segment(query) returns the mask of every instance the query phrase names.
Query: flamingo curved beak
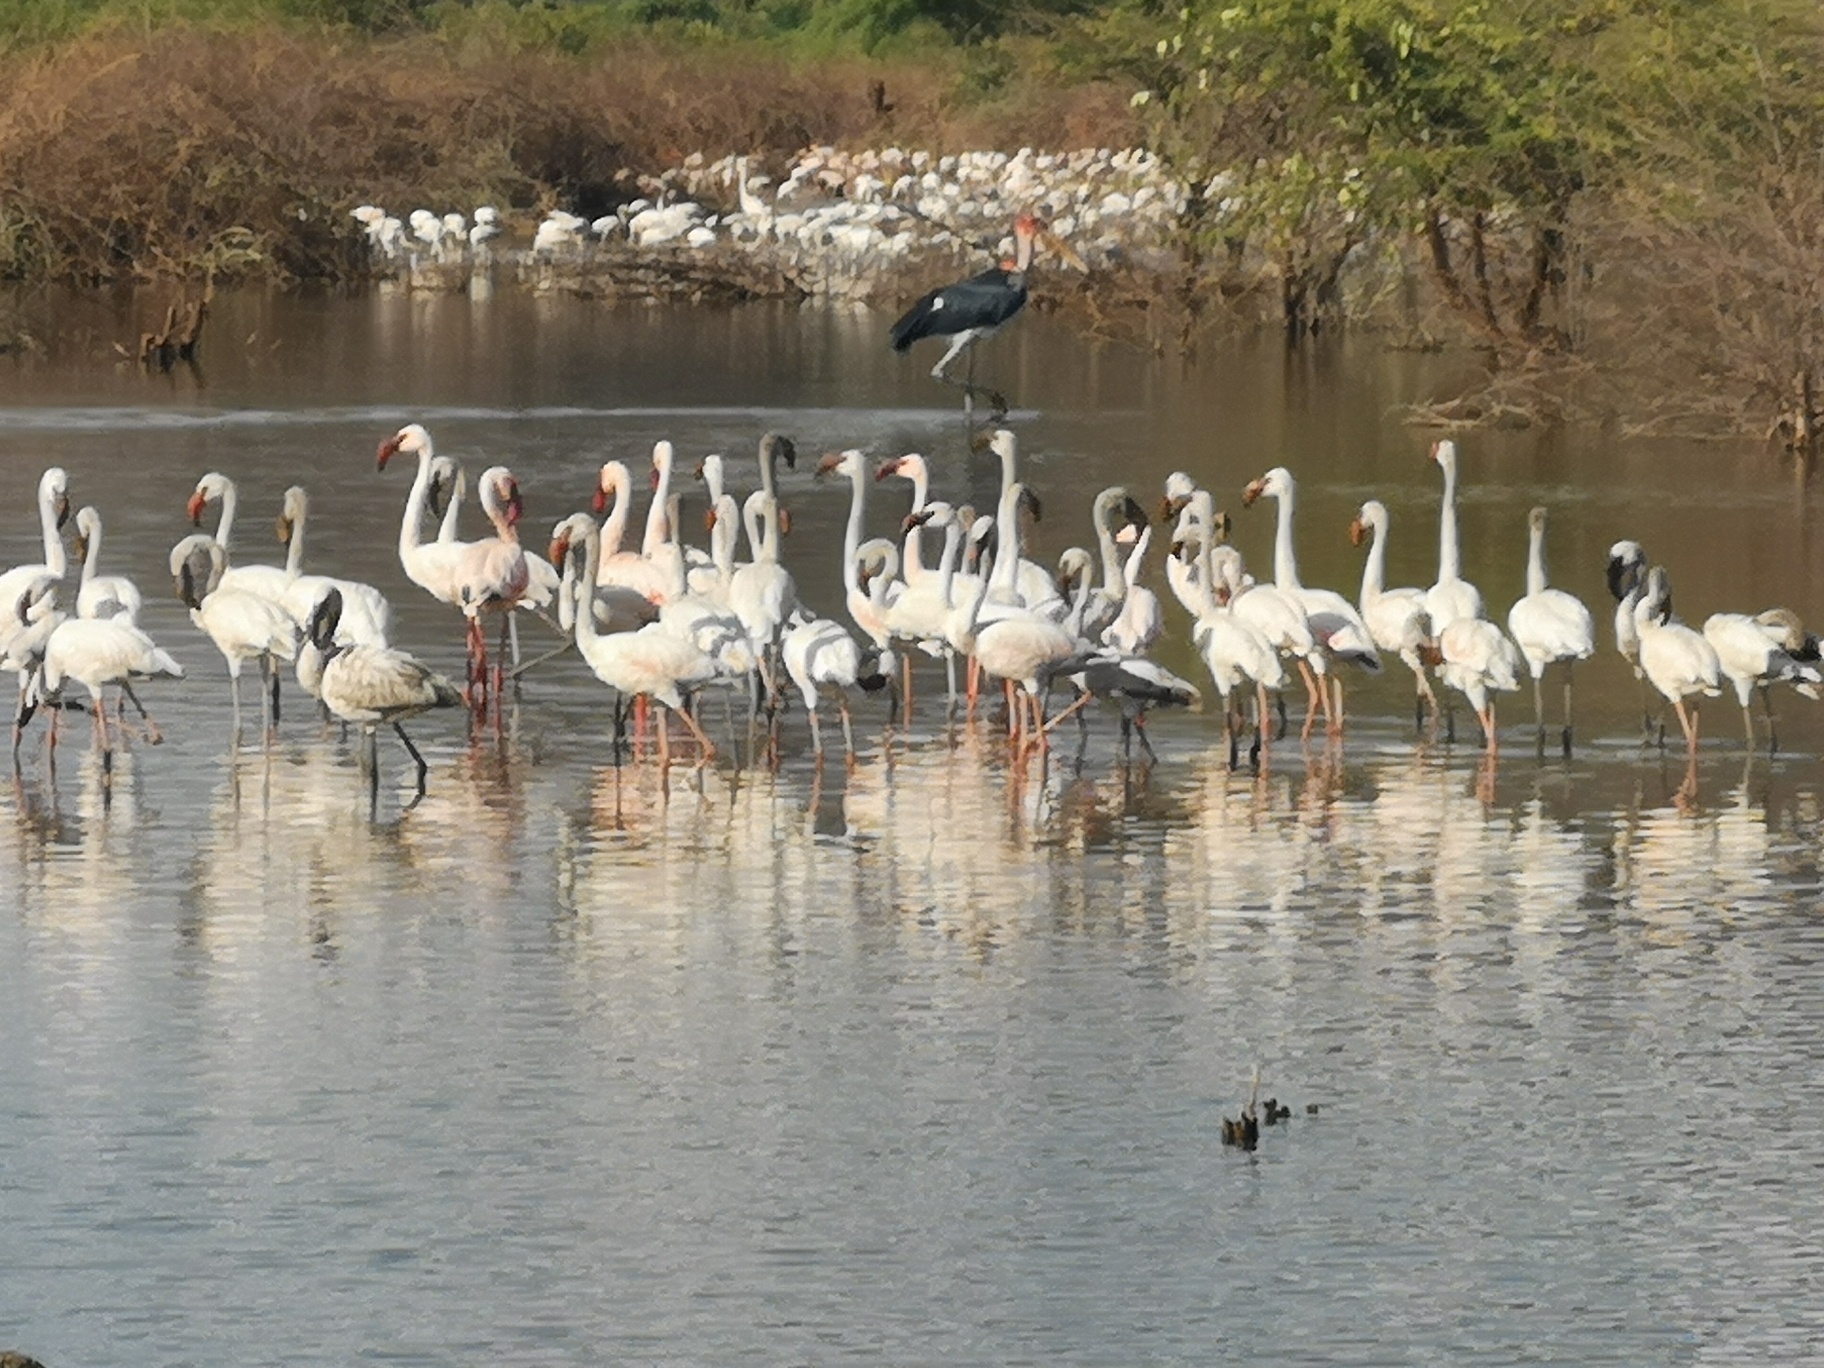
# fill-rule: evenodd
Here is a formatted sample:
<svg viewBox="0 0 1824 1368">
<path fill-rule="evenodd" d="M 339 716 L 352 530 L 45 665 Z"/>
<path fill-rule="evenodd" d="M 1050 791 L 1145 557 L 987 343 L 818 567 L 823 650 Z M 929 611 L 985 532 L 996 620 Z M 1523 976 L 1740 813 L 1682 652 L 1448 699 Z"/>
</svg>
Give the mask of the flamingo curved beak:
<svg viewBox="0 0 1824 1368">
<path fill-rule="evenodd" d="M 880 462 L 874 473 L 877 481 L 884 480 L 897 474 L 900 463 L 899 457 Z"/>
<path fill-rule="evenodd" d="M 600 515 L 606 512 L 608 504 L 609 491 L 599 484 L 592 497 L 591 505 L 594 513 Z"/>
<path fill-rule="evenodd" d="M 570 536 L 566 533 L 553 539 L 549 546 L 547 559 L 555 566 L 561 566 L 569 551 L 571 541 Z"/>
<path fill-rule="evenodd" d="M 278 541 L 282 544 L 288 546 L 293 534 L 293 524 L 291 519 L 282 514 L 276 521 L 276 533 Z"/>
<path fill-rule="evenodd" d="M 1129 495 L 1125 500 L 1123 510 L 1123 515 L 1129 526 L 1139 531 L 1146 528 L 1150 523 L 1143 507 Z"/>
<path fill-rule="evenodd" d="M 507 485 L 507 497 L 505 501 L 505 521 L 509 527 L 515 526 L 523 515 L 523 500 L 516 482 L 510 480 Z"/>
<path fill-rule="evenodd" d="M 402 445 L 402 439 L 396 434 L 378 444 L 377 453 L 377 469 L 382 472 L 386 467 L 388 460 L 400 450 Z"/>
<path fill-rule="evenodd" d="M 661 480 L 660 471 L 655 463 L 650 475 L 650 486 L 653 491 L 657 491 L 660 486 Z"/>
<path fill-rule="evenodd" d="M 1352 545 L 1359 548 L 1366 540 L 1368 528 L 1359 516 L 1351 521 L 1349 528 L 1349 537 Z"/>
<path fill-rule="evenodd" d="M 777 518 L 780 536 L 790 536 L 792 529 L 792 515 L 789 509 L 781 507 L 777 513 Z"/>
<path fill-rule="evenodd" d="M 75 560 L 79 562 L 86 562 L 88 550 L 88 539 L 78 531 L 74 541 Z M 21 621 L 26 620 L 22 612 L 19 616 Z"/>
<path fill-rule="evenodd" d="M 1258 479 L 1248 484 L 1243 491 L 1242 502 L 1244 507 L 1250 507 L 1258 500 L 1265 491 L 1265 480 Z"/>
<path fill-rule="evenodd" d="M 902 531 L 908 532 L 925 525 L 929 522 L 933 515 L 931 510 L 927 509 L 916 513 L 909 514 L 902 522 Z"/>
<path fill-rule="evenodd" d="M 843 459 L 841 455 L 836 453 L 832 453 L 825 456 L 820 460 L 814 475 L 819 478 L 833 474 L 837 472 Z"/>
<path fill-rule="evenodd" d="M 208 501 L 202 490 L 198 489 L 190 497 L 186 505 L 186 513 L 193 526 L 200 525 L 204 509 Z"/>
<path fill-rule="evenodd" d="M 67 493 L 59 496 L 57 507 L 56 527 L 61 530 L 68 521 L 71 514 L 71 506 Z"/>
</svg>

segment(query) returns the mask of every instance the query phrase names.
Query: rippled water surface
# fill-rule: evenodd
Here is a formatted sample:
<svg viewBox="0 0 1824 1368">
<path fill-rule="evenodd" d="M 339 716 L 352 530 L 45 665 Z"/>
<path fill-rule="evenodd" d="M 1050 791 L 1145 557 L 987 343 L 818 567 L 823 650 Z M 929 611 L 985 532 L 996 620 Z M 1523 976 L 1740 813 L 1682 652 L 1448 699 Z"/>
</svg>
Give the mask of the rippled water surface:
<svg viewBox="0 0 1824 1368">
<path fill-rule="evenodd" d="M 230 753 L 223 665 L 171 595 L 162 564 L 197 476 L 217 467 L 241 482 L 243 558 L 279 558 L 266 530 L 288 483 L 311 489 L 310 562 L 386 590 L 402 645 L 459 672 L 459 624 L 405 580 L 393 552 L 410 472 L 373 470 L 376 440 L 417 418 L 465 465 L 513 464 L 536 536 L 588 499 L 596 465 L 670 437 L 686 461 L 725 449 L 744 493 L 761 430 L 791 431 L 802 450 L 929 451 L 940 494 L 991 501 L 997 477 L 914 361 L 886 354 L 878 315 L 614 310 L 568 301 L 226 299 L 201 373 L 149 379 L 104 357 L 143 324 L 105 304 L 72 311 L 92 354 L 0 371 L 0 565 L 36 558 L 35 481 L 55 461 L 106 519 L 105 564 L 147 590 L 146 624 L 191 674 L 141 691 L 169 739 L 125 750 L 108 784 L 73 714 L 53 773 L 35 731 L 1 800 L 0 1339 L 51 1364 L 502 1363 L 1794 1362 L 1824 1355 L 1820 866 L 1824 724 L 1815 704 L 1780 696 L 1781 753 L 1746 757 L 1732 699 L 1709 704 L 1698 765 L 1640 749 L 1637 686 L 1610 648 L 1601 569 L 1607 544 L 1629 535 L 1670 566 L 1683 616 L 1781 603 L 1824 620 L 1816 497 L 1758 452 L 1506 434 L 1464 440 L 1466 566 L 1500 613 L 1522 589 L 1526 509 L 1551 505 L 1553 578 L 1598 607 L 1603 649 L 1579 677 L 1577 757 L 1537 761 L 1516 698 L 1498 766 L 1470 746 L 1416 745 L 1398 669 L 1351 692 L 1356 718 L 1342 747 L 1278 745 L 1261 773 L 1230 772 L 1212 715 L 1158 716 L 1156 766 L 1122 768 L 1109 716 L 1040 759 L 1014 764 L 990 723 L 946 727 L 935 710 L 890 733 L 877 700 L 859 706 L 860 762 L 816 772 L 795 712 L 776 769 L 752 762 L 740 729 L 711 771 L 611 763 L 607 694 L 572 654 L 534 671 L 496 733 L 441 714 L 412 725 L 432 767 L 428 800 L 402 811 L 402 757 L 383 742 L 383 801 L 371 819 L 350 749 L 292 703 L 277 748 Z M 1440 362 L 1346 350 L 1289 364 L 1271 347 L 1213 350 L 1185 373 L 1031 317 L 991 346 L 983 365 L 1015 398 L 1044 557 L 1085 538 L 1093 490 L 1121 480 L 1150 505 L 1173 467 L 1229 492 L 1282 461 L 1302 478 L 1299 536 L 1305 579 L 1353 591 L 1361 563 L 1344 530 L 1364 496 L 1393 509 L 1392 579 L 1429 584 L 1435 564 L 1436 470 L 1392 411 Z M 837 613 L 842 488 L 786 476 L 795 525 L 784 554 L 812 605 Z M 1220 1143 L 1255 1069 L 1292 1114 L 1247 1155 Z M 1229 496 L 1242 549 L 1267 564 L 1272 514 Z M 872 532 L 898 523 L 904 486 L 873 489 Z M 1174 604 L 1169 661 L 1195 668 Z"/>
</svg>

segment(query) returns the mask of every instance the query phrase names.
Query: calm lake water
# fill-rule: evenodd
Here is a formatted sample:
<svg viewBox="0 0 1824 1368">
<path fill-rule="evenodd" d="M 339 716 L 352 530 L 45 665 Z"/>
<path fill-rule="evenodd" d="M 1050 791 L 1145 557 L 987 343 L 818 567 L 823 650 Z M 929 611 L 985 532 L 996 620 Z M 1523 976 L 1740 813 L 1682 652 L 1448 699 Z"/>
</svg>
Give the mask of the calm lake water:
<svg viewBox="0 0 1824 1368">
<path fill-rule="evenodd" d="M 860 764 L 816 774 L 795 712 L 777 771 L 724 761 L 704 773 L 611 763 L 607 693 L 572 654 L 532 673 L 498 736 L 442 714 L 412 726 L 432 766 L 428 800 L 402 812 L 403 757 L 384 741 L 382 807 L 371 821 L 351 750 L 294 703 L 274 751 L 230 753 L 223 664 L 171 595 L 163 563 L 198 475 L 219 468 L 242 486 L 241 559 L 279 559 L 268 530 L 287 484 L 311 489 L 310 564 L 376 583 L 393 598 L 399 644 L 459 673 L 460 624 L 406 581 L 393 552 L 411 471 L 374 471 L 375 442 L 414 419 L 471 469 L 505 460 L 520 474 L 533 540 L 587 500 L 597 464 L 671 438 L 686 462 L 723 449 L 742 493 L 762 430 L 787 430 L 804 451 L 930 452 L 940 494 L 989 501 L 997 478 L 917 359 L 891 357 L 878 314 L 611 310 L 574 300 L 226 298 L 211 326 L 204 373 L 150 378 L 109 358 L 147 322 L 122 303 L 72 305 L 73 343 L 47 361 L 0 369 L 0 566 L 38 557 L 34 487 L 51 462 L 106 519 L 105 568 L 140 580 L 148 628 L 191 674 L 141 691 L 169 739 L 127 749 L 106 789 L 79 716 L 52 774 L 35 733 L 1 802 L 0 1343 L 67 1365 L 1081 1363 L 1787 1363 L 1824 1357 L 1823 932 L 1824 712 L 1785 693 L 1779 756 L 1746 757 L 1732 698 L 1707 705 L 1698 766 L 1639 747 L 1639 692 L 1610 643 L 1602 558 L 1625 535 L 1670 567 L 1684 618 L 1782 603 L 1824 622 L 1819 498 L 1759 451 L 1508 432 L 1463 440 L 1466 567 L 1500 615 L 1523 587 L 1526 509 L 1550 505 L 1552 577 L 1597 609 L 1602 650 L 1581 674 L 1576 758 L 1535 760 L 1519 697 L 1498 767 L 1471 746 L 1415 746 L 1403 670 L 1352 689 L 1353 726 L 1341 749 L 1277 746 L 1264 773 L 1229 772 L 1213 715 L 1158 716 L 1152 770 L 1120 768 L 1111 717 L 1043 764 L 1011 765 L 991 726 L 945 728 L 934 711 L 888 735 L 878 700 L 859 708 Z M 1227 492 L 1242 550 L 1269 564 L 1272 509 L 1239 510 L 1241 484 L 1281 462 L 1298 474 L 1304 578 L 1354 592 L 1361 564 L 1345 528 L 1365 496 L 1390 505 L 1394 582 L 1434 578 L 1438 472 L 1394 408 L 1436 378 L 1441 360 L 1345 349 L 1288 363 L 1273 346 L 1210 349 L 1189 373 L 1030 317 L 986 351 L 983 369 L 1013 396 L 1046 557 L 1085 537 L 1092 492 L 1120 480 L 1150 506 L 1174 467 Z M 815 483 L 805 462 L 784 481 L 796 524 L 784 554 L 812 605 L 837 614 L 844 487 Z M 1255 1070 L 1293 1113 L 1249 1155 L 1220 1144 Z M 903 515 L 903 484 L 870 490 L 877 533 Z M 1172 603 L 1166 660 L 1194 671 Z"/>
</svg>

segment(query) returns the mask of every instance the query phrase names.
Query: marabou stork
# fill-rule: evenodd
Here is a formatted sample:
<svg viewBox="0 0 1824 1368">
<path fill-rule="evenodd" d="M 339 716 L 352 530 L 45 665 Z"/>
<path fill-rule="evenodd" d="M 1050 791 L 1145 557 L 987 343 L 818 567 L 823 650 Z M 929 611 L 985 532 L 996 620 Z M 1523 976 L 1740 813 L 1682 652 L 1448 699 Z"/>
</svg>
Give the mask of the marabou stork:
<svg viewBox="0 0 1824 1368">
<path fill-rule="evenodd" d="M 1026 279 L 1036 240 L 1045 226 L 1034 214 L 1022 213 L 1015 221 L 1016 254 L 1014 259 L 955 283 L 938 288 L 921 297 L 892 327 L 889 338 L 895 352 L 904 352 L 921 339 L 933 336 L 949 338 L 949 347 L 931 372 L 934 379 L 963 388 L 965 395 L 965 411 L 972 416 L 977 387 L 974 383 L 975 342 L 993 335 L 1021 312 L 1029 297 Z M 946 373 L 952 361 L 967 348 L 969 360 L 968 379 L 958 381 Z M 984 390 L 998 419 L 1006 416 L 1007 402 L 998 391 Z"/>
</svg>

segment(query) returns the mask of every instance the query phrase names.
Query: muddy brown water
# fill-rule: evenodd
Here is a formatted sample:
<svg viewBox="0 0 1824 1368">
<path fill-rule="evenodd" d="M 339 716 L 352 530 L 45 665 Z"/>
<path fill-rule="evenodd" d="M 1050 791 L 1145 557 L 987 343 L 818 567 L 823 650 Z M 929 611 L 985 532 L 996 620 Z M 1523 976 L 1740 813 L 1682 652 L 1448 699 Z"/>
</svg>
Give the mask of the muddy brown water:
<svg viewBox="0 0 1824 1368">
<path fill-rule="evenodd" d="M 879 701 L 859 706 L 860 763 L 816 772 L 796 713 L 777 770 L 732 759 L 703 774 L 611 762 L 607 694 L 572 654 L 532 673 L 497 735 L 433 716 L 412 727 L 432 766 L 428 800 L 402 811 L 402 757 L 384 742 L 381 811 L 370 819 L 350 749 L 291 700 L 277 747 L 230 754 L 224 668 L 171 594 L 163 565 L 195 478 L 213 467 L 241 483 L 243 559 L 279 559 L 268 528 L 289 483 L 312 492 L 311 565 L 373 582 L 391 596 L 402 646 L 459 670 L 458 624 L 405 580 L 393 553 L 410 471 L 374 471 L 375 442 L 413 419 L 472 470 L 502 460 L 520 474 L 535 537 L 587 500 L 596 465 L 672 439 L 685 462 L 722 449 L 744 493 L 761 431 L 787 430 L 803 450 L 928 451 L 940 494 L 990 501 L 997 477 L 920 361 L 890 356 L 877 313 L 610 309 L 565 299 L 224 298 L 201 371 L 149 378 L 107 357 L 138 326 L 123 305 L 72 303 L 79 345 L 0 372 L 0 564 L 35 558 L 37 475 L 55 462 L 106 519 L 105 569 L 139 579 L 147 627 L 190 673 L 142 692 L 169 739 L 126 749 L 107 783 L 77 716 L 52 773 L 35 734 L 0 806 L 0 955 L 9 991 L 0 1061 L 0 1341 L 52 1364 L 1206 1362 L 1798 1361 L 1824 1352 L 1817 1183 L 1824 715 L 1785 693 L 1779 756 L 1745 756 L 1732 700 L 1709 704 L 1698 766 L 1639 747 L 1639 693 L 1610 645 L 1602 556 L 1628 536 L 1670 567 L 1682 616 L 1782 603 L 1824 622 L 1817 497 L 1759 451 L 1516 432 L 1463 438 L 1465 567 L 1500 614 L 1522 589 L 1527 508 L 1551 507 L 1551 576 L 1598 609 L 1600 653 L 1580 675 L 1576 757 L 1535 759 L 1525 698 L 1505 700 L 1502 757 L 1414 741 L 1402 672 L 1355 687 L 1342 748 L 1278 746 L 1263 773 L 1229 772 L 1212 715 L 1158 716 L 1156 767 L 1122 769 L 1109 716 L 1041 764 L 1011 766 L 991 727 L 946 727 L 935 710 L 888 734 Z M 1175 467 L 1223 490 L 1250 560 L 1269 564 L 1272 510 L 1238 508 L 1243 483 L 1281 462 L 1299 477 L 1303 577 L 1354 593 L 1361 562 L 1345 531 L 1363 497 L 1392 509 L 1391 580 L 1431 582 L 1439 479 L 1395 409 L 1448 363 L 1350 345 L 1288 362 L 1274 346 L 1214 348 L 1186 372 L 1030 317 L 987 348 L 983 369 L 1014 398 L 1045 558 L 1084 538 L 1093 491 L 1120 481 L 1150 505 Z M 795 525 L 784 555 L 812 605 L 836 614 L 845 488 L 785 477 Z M 1247 1155 L 1220 1144 L 1255 1069 L 1293 1113 Z M 1165 658 L 1195 678 L 1182 615 L 1169 602 Z M 898 522 L 904 486 L 878 486 L 871 532 Z"/>
</svg>

